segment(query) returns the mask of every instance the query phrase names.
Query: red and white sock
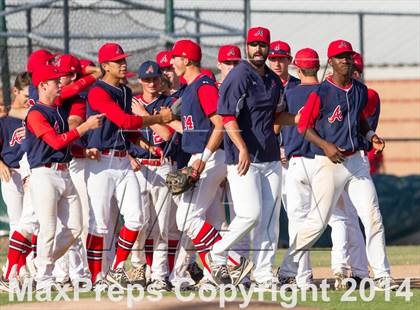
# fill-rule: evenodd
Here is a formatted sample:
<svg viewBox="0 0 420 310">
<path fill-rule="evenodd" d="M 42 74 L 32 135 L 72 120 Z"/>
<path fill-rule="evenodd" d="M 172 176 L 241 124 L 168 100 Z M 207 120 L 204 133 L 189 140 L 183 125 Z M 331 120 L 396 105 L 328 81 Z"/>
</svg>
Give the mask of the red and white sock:
<svg viewBox="0 0 420 310">
<path fill-rule="evenodd" d="M 168 240 L 168 266 L 169 272 L 170 274 L 173 270 L 175 259 L 177 248 L 179 240 Z"/>
<path fill-rule="evenodd" d="M 104 236 L 96 236 L 88 233 L 86 245 L 87 257 L 89 269 L 91 273 L 92 279 L 92 283 L 95 283 L 97 275 L 102 271 L 102 262 L 103 250 Z"/>
<path fill-rule="evenodd" d="M 116 252 L 116 255 L 114 261 L 112 265 L 112 269 L 121 268 L 123 267 L 124 263 L 128 257 L 135 242 L 139 233 L 139 231 L 130 230 L 124 225 L 121 230 L 119 236 Z"/>
<path fill-rule="evenodd" d="M 31 248 L 31 242 L 28 240 L 21 234 L 17 231 L 14 231 L 10 239 L 9 244 L 9 248 L 6 267 L 6 271 L 4 275 L 7 281 L 11 275 L 12 268 L 15 268 L 16 275 L 18 275 L 18 268 L 19 262 L 24 253 L 28 251 L 29 252 Z"/>
<path fill-rule="evenodd" d="M 210 268 L 205 261 L 205 257 L 209 252 L 214 243 L 222 239 L 219 233 L 210 223 L 204 222 L 204 223 L 197 236 L 192 240 L 195 246 L 197 252 L 201 260 L 204 267 L 210 272 L 211 272 Z"/>
<path fill-rule="evenodd" d="M 144 247 L 146 262 L 146 264 L 150 267 L 152 266 L 153 260 L 153 247 L 154 247 L 153 243 L 154 243 L 153 239 L 146 239 Z"/>
<path fill-rule="evenodd" d="M 33 234 L 32 236 L 31 245 L 32 245 L 33 259 L 36 258 L 37 254 L 37 235 Z"/>
</svg>

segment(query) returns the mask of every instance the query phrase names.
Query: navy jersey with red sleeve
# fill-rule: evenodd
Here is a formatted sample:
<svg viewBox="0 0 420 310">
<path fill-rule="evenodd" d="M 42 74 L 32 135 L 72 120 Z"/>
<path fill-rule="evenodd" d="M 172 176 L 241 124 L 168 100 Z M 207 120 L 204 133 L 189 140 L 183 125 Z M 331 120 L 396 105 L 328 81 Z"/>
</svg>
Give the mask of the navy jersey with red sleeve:
<svg viewBox="0 0 420 310">
<path fill-rule="evenodd" d="M 301 156 L 310 158 L 314 158 L 314 154 L 310 151 L 310 144 L 297 130 L 297 126 L 286 126 L 282 128 L 282 137 L 283 139 L 286 157 L 289 159 L 293 156 Z M 300 84 L 293 88 L 285 90 L 285 99 L 287 106 L 287 111 L 294 115 L 299 114 L 303 108 L 307 100 L 310 93 L 315 92 L 319 88 L 319 84 Z"/>
<path fill-rule="evenodd" d="M 29 98 L 28 101 L 30 105 L 31 106 L 35 105 L 36 102 L 38 102 L 39 98 L 38 92 L 36 87 L 31 83 L 30 82 L 28 89 L 29 95 L 28 93 Z"/>
<path fill-rule="evenodd" d="M 154 146 L 159 147 L 164 151 L 165 157 L 170 157 L 173 153 L 173 149 L 176 147 L 171 145 L 170 140 L 168 143 L 164 140 L 148 126 L 139 130 L 142 136 L 147 140 L 150 145 Z M 160 95 L 160 96 L 153 101 L 154 102 L 147 103 L 143 100 L 141 96 L 136 96 L 139 100 L 144 106 L 147 112 L 152 115 L 154 112 L 154 110 L 159 111 L 163 107 L 168 107 L 172 105 L 174 98 L 163 96 L 165 95 Z M 137 145 L 131 144 L 129 152 L 131 156 L 138 158 L 149 159 L 157 159 L 161 157 L 154 155 L 142 148 Z"/>
<path fill-rule="evenodd" d="M 284 89 L 284 96 L 287 91 L 292 89 L 299 85 L 301 83 L 300 79 L 297 78 L 291 75 L 290 75 L 289 79 L 285 85 L 283 85 Z M 281 134 L 278 135 L 279 144 L 282 145 L 284 144 L 284 138 L 283 136 L 285 131 L 284 130 L 290 126 L 286 126 L 288 127 L 282 127 L 281 130 Z M 287 101 L 286 97 L 284 97 L 285 101 Z"/>
<path fill-rule="evenodd" d="M 360 131 L 360 120 L 363 116 L 362 113 L 367 103 L 367 87 L 359 81 L 353 79 L 351 86 L 345 89 L 334 84 L 330 78 L 321 83 L 318 91 L 310 94 L 307 102 L 302 110 L 298 126 L 299 132 L 303 133 L 308 128 L 313 128 L 321 138 L 336 145 L 345 151 L 349 152 L 353 152 L 364 149 L 365 143 Z M 325 155 L 322 149 L 311 143 L 311 151 L 319 155 Z"/>
<path fill-rule="evenodd" d="M 368 102 L 364 110 L 363 109 L 363 114 L 372 130 L 376 131 L 378 125 L 380 112 L 380 99 L 378 94 L 375 90 L 368 88 Z"/>
<path fill-rule="evenodd" d="M 23 121 L 19 119 L 12 117 L 5 117 L 0 119 L 0 132 L 1 148 L 1 152 L 0 156 L 2 161 L 10 168 L 19 168 L 19 162 L 22 158 L 24 151 L 22 147 L 23 139 L 17 136 L 17 129 L 25 126 Z"/>
<path fill-rule="evenodd" d="M 131 110 L 132 93 L 130 88 L 122 84 L 118 87 L 113 86 L 101 80 L 99 80 L 90 90 L 88 94 L 88 107 L 87 105 L 88 116 L 101 113 L 107 114 L 103 119 L 102 127 L 89 132 L 87 146 L 89 148 L 96 148 L 100 150 L 108 149 L 123 150 L 128 150 L 130 143 L 128 135 L 128 131 L 133 131 L 141 128 L 142 122 L 142 118 L 138 116 L 134 116 Z"/>
<path fill-rule="evenodd" d="M 279 78 L 267 66 L 264 76 L 260 76 L 248 62 L 243 61 L 231 70 L 229 74 L 223 82 L 220 89 L 220 97 L 218 103 L 218 114 L 225 116 L 235 116 L 240 129 L 242 137 L 247 146 L 252 162 L 256 163 L 263 162 L 279 161 L 280 156 L 279 151 L 279 144 L 274 132 L 275 113 L 284 111 L 285 105 L 281 97 L 283 87 Z M 238 161 L 238 150 L 226 133 L 224 139 L 224 143 L 226 159 L 226 164 L 236 164 Z"/>
<path fill-rule="evenodd" d="M 213 129 L 213 125 L 208 117 L 212 114 L 216 112 L 217 103 L 217 99 L 215 100 L 213 109 L 214 111 L 206 110 L 210 107 L 204 107 L 199 97 L 199 91 L 200 87 L 208 86 L 213 87 L 217 94 L 217 88 L 214 81 L 204 74 L 200 74 L 194 81 L 185 88 L 181 97 L 182 101 L 181 108 L 181 118 L 183 129 L 182 142 L 182 149 L 186 152 L 192 154 L 203 152 L 207 144 Z"/>
<path fill-rule="evenodd" d="M 30 129 L 31 124 L 27 122 L 26 137 L 24 141 L 24 149 L 27 153 L 28 162 L 31 168 L 39 167 L 49 163 L 57 163 L 55 162 L 66 163 L 72 159 L 70 152 L 70 146 L 68 145 L 58 150 L 56 150 L 47 144 L 41 137 L 37 137 Z M 68 124 L 67 120 L 68 116 L 68 111 L 60 106 L 53 107 L 40 104 L 33 105 L 28 112 L 27 121 L 31 114 L 31 113 L 38 112 L 46 119 L 51 128 L 53 128 L 57 134 L 62 134 L 68 131 Z M 35 127 L 36 123 L 31 125 Z"/>
</svg>

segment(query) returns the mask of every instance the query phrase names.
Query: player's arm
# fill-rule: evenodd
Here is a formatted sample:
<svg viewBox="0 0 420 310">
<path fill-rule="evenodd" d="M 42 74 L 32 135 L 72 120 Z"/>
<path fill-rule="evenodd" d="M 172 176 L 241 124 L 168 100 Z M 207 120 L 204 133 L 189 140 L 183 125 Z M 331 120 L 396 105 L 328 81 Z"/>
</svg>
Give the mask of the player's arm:
<svg viewBox="0 0 420 310">
<path fill-rule="evenodd" d="M 119 127 L 126 130 L 143 128 L 144 127 L 149 127 L 157 123 L 167 123 L 169 122 L 174 118 L 169 108 L 162 108 L 160 114 L 156 115 L 142 117 L 125 113 L 119 106 L 110 96 L 105 90 L 98 88 L 93 88 L 88 94 L 88 100 L 90 105 L 93 110 L 103 114 L 113 123 Z"/>
<path fill-rule="evenodd" d="M 360 131 L 362 135 L 363 136 L 370 142 L 372 143 L 372 146 L 375 150 L 375 154 L 379 154 L 380 153 L 384 150 L 385 146 L 385 140 L 379 137 L 371 128 L 367 120 L 363 114 L 363 112 L 360 116 Z"/>
<path fill-rule="evenodd" d="M 73 102 L 71 105 L 68 119 L 67 119 L 69 127 L 70 130 L 75 128 L 81 124 L 86 120 L 86 115 L 87 111 L 86 107 L 86 103 L 84 100 L 80 99 L 80 100 Z"/>
<path fill-rule="evenodd" d="M 64 100 L 70 98 L 86 90 L 94 84 L 102 75 L 100 68 L 93 67 L 91 68 L 95 68 L 92 72 L 92 73 L 88 75 L 83 77 L 76 81 L 75 82 L 63 87 L 61 91 L 60 97 L 56 99 L 63 101 L 61 100 Z"/>
<path fill-rule="evenodd" d="M 240 128 L 234 116 L 223 116 L 223 121 L 226 132 L 231 140 L 239 151 L 238 170 L 238 174 L 241 176 L 246 174 L 249 168 L 251 162 L 248 150 L 245 142 L 242 137 Z"/>
<path fill-rule="evenodd" d="M 0 178 L 2 182 L 9 182 L 11 178 L 11 173 L 9 168 L 3 161 L 2 157 L 0 155 Z M 0 151 L 2 148 L 2 142 L 0 139 Z"/>
<path fill-rule="evenodd" d="M 77 127 L 67 132 L 61 134 L 57 134 L 53 127 L 49 124 L 46 118 L 38 111 L 32 111 L 28 114 L 27 121 L 27 126 L 28 130 L 32 132 L 36 137 L 41 139 L 52 148 L 55 150 L 59 150 L 67 146 L 83 135 L 89 130 L 97 128 L 101 126 L 102 122 L 101 120 L 103 115 L 102 114 L 91 116 L 88 120 Z"/>
<path fill-rule="evenodd" d="M 155 124 L 150 126 L 151 129 L 165 141 L 170 141 L 173 135 L 174 131 L 172 128 L 167 125 Z M 144 107 L 137 99 L 137 98 L 133 97 L 132 100 L 132 112 L 136 115 L 144 117 L 145 116 L 150 116 L 150 115 Z M 155 113 L 158 114 L 158 112 Z"/>
<path fill-rule="evenodd" d="M 200 174 L 204 169 L 206 163 L 210 157 L 219 147 L 222 141 L 223 137 L 223 124 L 222 119 L 220 115 L 216 114 L 218 98 L 219 98 L 218 91 L 216 87 L 212 85 L 202 85 L 198 90 L 198 96 L 203 112 L 207 115 L 214 126 L 213 130 L 210 136 L 207 144 L 202 154 L 201 158 L 192 163 L 192 167 Z"/>
<path fill-rule="evenodd" d="M 318 135 L 314 129 L 316 121 L 319 115 L 320 105 L 320 99 L 317 93 L 311 93 L 308 98 L 306 103 L 300 114 L 300 118 L 298 124 L 298 132 L 303 135 L 304 135 L 305 139 L 314 144 L 323 150 L 326 156 L 334 163 L 340 163 L 344 161 L 344 156 L 336 145 L 329 142 L 323 139 Z"/>
</svg>

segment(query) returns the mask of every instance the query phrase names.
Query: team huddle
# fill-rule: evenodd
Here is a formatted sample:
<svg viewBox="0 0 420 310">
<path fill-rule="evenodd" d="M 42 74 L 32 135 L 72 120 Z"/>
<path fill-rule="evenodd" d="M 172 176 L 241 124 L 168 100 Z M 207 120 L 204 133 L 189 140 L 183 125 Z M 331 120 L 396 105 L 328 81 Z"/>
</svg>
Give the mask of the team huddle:
<svg viewBox="0 0 420 310">
<path fill-rule="evenodd" d="M 376 191 L 369 172 L 368 152 L 381 153 L 386 143 L 375 133 L 379 117 L 379 95 L 360 81 L 363 70 L 362 58 L 347 41 L 339 40 L 329 43 L 328 62 L 333 71 L 321 81 L 317 80 L 320 63 L 318 53 L 310 48 L 301 49 L 292 58 L 290 46 L 286 42 L 270 40 L 269 29 L 256 27 L 248 30 L 245 60 L 236 45 L 220 46 L 217 65 L 221 78 L 217 82 L 212 72 L 200 67 L 202 56 L 200 45 L 190 40 L 177 40 L 171 50 L 158 53 L 155 61 L 148 60 L 140 65 L 137 77 L 142 90 L 136 97 L 128 85 L 127 55 L 117 43 L 106 43 L 98 51 L 98 67 L 91 61 L 77 58 L 70 54 L 57 55 L 45 50 L 37 50 L 28 57 L 27 71 L 18 75 L 13 89 L 14 99 L 7 116 L 0 119 L 1 148 L 0 167 L 1 187 L 10 222 L 10 240 L 7 259 L 0 280 L 0 290 L 10 291 L 14 282 L 22 285 L 29 280 L 37 291 L 55 290 L 64 285 L 83 285 L 83 279 L 91 281 L 94 289 L 106 289 L 112 284 L 126 290 L 130 284 L 138 284 L 149 290 L 168 291 L 178 285 L 186 290 L 208 285 L 217 287 L 228 284 L 249 286 L 253 281 L 257 290 L 266 291 L 278 290 L 283 284 L 292 284 L 303 290 L 313 283 L 310 250 L 329 224 L 332 230 L 331 268 L 335 278 L 335 289 L 346 289 L 345 278 L 352 277 L 358 283 L 369 276 L 369 265 L 376 290 L 396 289 L 385 251 L 385 236 Z M 288 215 L 289 249 L 276 273 L 274 263 L 279 237 L 279 218 L 282 203 Z M 193 185 L 176 194 L 168 185 L 166 177 L 175 171 L 194 180 Z M 292 64 L 296 67 L 298 78 L 290 75 L 287 68 Z M 125 264 L 130 258 L 131 269 L 126 271 Z M 359 224 L 359 218 L 364 226 L 365 239 Z M 199 257 L 203 270 L 196 261 Z"/>
</svg>

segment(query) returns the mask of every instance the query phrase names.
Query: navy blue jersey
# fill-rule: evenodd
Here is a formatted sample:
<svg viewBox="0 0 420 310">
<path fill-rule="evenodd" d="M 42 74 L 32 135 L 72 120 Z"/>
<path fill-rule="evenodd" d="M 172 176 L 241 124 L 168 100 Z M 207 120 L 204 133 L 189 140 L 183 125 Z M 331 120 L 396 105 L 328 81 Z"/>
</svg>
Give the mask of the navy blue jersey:
<svg viewBox="0 0 420 310">
<path fill-rule="evenodd" d="M 101 127 L 90 131 L 87 140 L 87 148 L 96 148 L 99 150 L 109 149 L 122 150 L 128 150 L 130 143 L 127 137 L 128 133 L 124 133 L 123 130 L 109 120 L 108 118 L 104 117 Z M 130 88 L 122 84 L 118 87 L 113 86 L 99 79 L 92 87 L 90 90 L 91 91 L 97 87 L 101 88 L 109 94 L 114 102 L 116 102 L 123 111 L 128 114 L 133 114 L 131 110 L 132 92 Z M 93 111 L 88 100 L 87 111 L 88 116 L 98 114 L 98 111 Z"/>
<path fill-rule="evenodd" d="M 252 162 L 262 162 L 279 161 L 280 156 L 278 140 L 274 132 L 274 127 L 275 113 L 283 111 L 286 106 L 281 97 L 283 89 L 280 79 L 267 66 L 264 76 L 261 77 L 251 65 L 247 61 L 243 61 L 232 69 L 220 87 L 220 95 L 218 103 L 218 114 L 223 115 L 232 115 L 236 117 L 241 133 L 243 139 L 247 146 Z M 224 145 L 227 164 L 236 164 L 238 161 L 238 150 L 226 133 L 224 139 Z"/>
<path fill-rule="evenodd" d="M 182 102 L 181 107 L 181 119 L 183 128 L 182 143 L 182 149 L 186 152 L 191 154 L 202 153 L 206 146 L 213 129 L 213 125 L 208 117 L 204 112 L 198 97 L 198 89 L 204 85 L 213 85 L 215 88 L 215 82 L 206 75 L 201 75 L 184 89 L 181 98 Z"/>
<path fill-rule="evenodd" d="M 301 83 L 300 79 L 297 78 L 291 75 L 288 76 L 290 76 L 289 79 L 284 87 L 284 93 L 294 88 L 300 84 Z M 284 131 L 285 127 L 282 127 L 280 134 L 278 136 L 279 144 L 282 145 L 284 144 Z M 286 97 L 285 100 L 287 100 Z"/>
<path fill-rule="evenodd" d="M 22 158 L 24 151 L 22 147 L 23 140 L 17 134 L 17 129 L 25 126 L 25 121 L 12 117 L 5 117 L 0 119 L 0 132 L 1 148 L 1 152 L 0 156 L 2 161 L 10 168 L 19 168 L 19 162 Z"/>
<path fill-rule="evenodd" d="M 154 146 L 159 147 L 164 151 L 165 157 L 170 157 L 173 153 L 173 149 L 176 147 L 171 145 L 171 141 L 167 142 L 164 140 L 149 127 L 147 127 L 139 130 L 143 137 L 147 140 L 150 145 Z M 144 106 L 146 110 L 149 114 L 153 115 L 154 110 L 160 111 L 161 107 L 168 107 L 172 105 L 174 98 L 168 97 L 161 94 L 157 99 L 150 103 L 144 102 L 141 97 L 137 97 Z M 137 158 L 152 159 L 159 159 L 160 157 L 154 155 L 142 148 L 137 145 L 130 144 L 130 155 Z"/>
<path fill-rule="evenodd" d="M 58 162 L 63 163 L 68 163 L 72 158 L 70 152 L 70 145 L 59 150 L 55 150 L 47 144 L 41 139 L 37 138 L 32 132 L 27 129 L 26 132 L 26 137 L 24 141 L 23 147 L 26 152 L 30 168 L 34 168 L 42 166 L 48 163 L 54 163 Z M 39 111 L 46 119 L 51 126 L 55 130 L 58 135 L 68 131 L 68 111 L 64 108 L 59 106 L 55 107 L 52 107 L 41 104 L 36 104 L 30 108 L 28 115 L 33 111 Z"/>
<path fill-rule="evenodd" d="M 320 98 L 320 109 L 318 117 L 315 123 L 315 130 L 319 136 L 329 142 L 334 144 L 348 152 L 354 152 L 365 148 L 364 138 L 360 133 L 360 116 L 367 103 L 367 87 L 359 81 L 353 79 L 351 88 L 347 90 L 338 87 L 328 80 L 323 81 L 320 86 L 318 94 Z M 325 155 L 322 149 L 311 143 L 311 151 L 319 155 Z"/>
<path fill-rule="evenodd" d="M 289 160 L 291 156 L 296 155 L 312 158 L 315 156 L 310 150 L 310 143 L 305 139 L 303 135 L 299 134 L 296 126 L 286 126 L 282 128 L 282 134 L 286 156 Z M 287 106 L 287 111 L 291 114 L 295 115 L 300 113 L 301 110 L 304 106 L 308 98 L 309 94 L 315 91 L 319 88 L 319 84 L 301 84 L 293 88 L 285 91 L 285 99 Z"/>
</svg>

